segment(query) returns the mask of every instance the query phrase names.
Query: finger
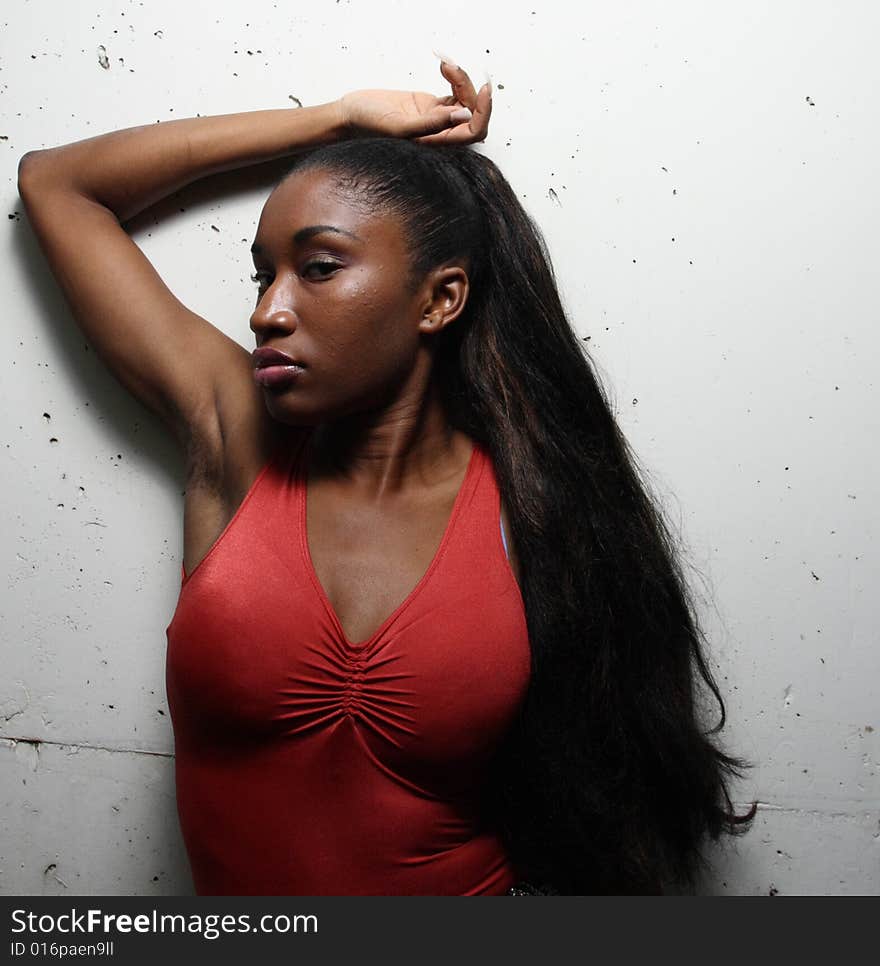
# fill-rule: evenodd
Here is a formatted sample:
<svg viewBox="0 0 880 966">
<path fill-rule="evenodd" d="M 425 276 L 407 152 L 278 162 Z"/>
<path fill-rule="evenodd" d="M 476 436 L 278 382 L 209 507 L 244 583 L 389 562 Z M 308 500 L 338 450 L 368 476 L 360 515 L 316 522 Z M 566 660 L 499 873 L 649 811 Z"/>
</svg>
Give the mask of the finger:
<svg viewBox="0 0 880 966">
<path fill-rule="evenodd" d="M 483 141 L 487 138 L 489 121 L 492 109 L 492 93 L 491 80 L 480 89 L 475 99 L 474 110 L 470 119 L 451 126 L 447 126 L 445 130 L 437 129 L 436 133 L 426 131 L 426 136 L 414 139 L 423 143 L 446 144 L 466 144 Z"/>
<path fill-rule="evenodd" d="M 489 122 L 491 117 L 493 102 L 493 89 L 491 79 L 487 76 L 487 81 L 480 89 L 475 99 L 472 119 L 468 122 L 475 139 L 479 141 L 484 141 L 488 133 Z"/>
<path fill-rule="evenodd" d="M 450 84 L 454 95 L 458 101 L 473 110 L 477 97 L 477 93 L 467 73 L 459 66 L 450 64 L 443 60 L 440 65 L 442 74 Z"/>
<path fill-rule="evenodd" d="M 472 117 L 472 113 L 468 108 L 463 108 L 459 105 L 437 105 L 420 116 L 417 121 L 418 129 L 415 133 L 422 135 L 441 134 L 455 128 L 465 128 Z"/>
</svg>

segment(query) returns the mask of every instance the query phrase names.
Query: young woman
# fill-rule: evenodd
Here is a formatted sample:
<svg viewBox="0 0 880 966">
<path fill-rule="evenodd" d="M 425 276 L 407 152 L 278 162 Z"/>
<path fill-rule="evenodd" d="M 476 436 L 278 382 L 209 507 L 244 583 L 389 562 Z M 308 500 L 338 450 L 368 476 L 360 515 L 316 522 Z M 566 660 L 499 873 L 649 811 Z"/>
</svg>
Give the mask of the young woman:
<svg viewBox="0 0 880 966">
<path fill-rule="evenodd" d="M 168 631 L 167 688 L 174 729 L 178 810 L 199 894 L 515 894 L 531 887 L 565 893 L 658 892 L 692 882 L 706 837 L 746 826 L 733 812 L 726 782 L 741 764 L 718 749 L 696 712 L 703 689 L 722 702 L 703 655 L 701 635 L 667 528 L 644 488 L 587 355 L 564 315 L 543 239 L 494 163 L 466 146 L 485 139 L 492 105 L 490 84 L 477 91 L 462 68 L 441 64 L 451 95 L 362 89 L 322 106 L 189 119 L 128 129 L 24 156 L 19 186 L 35 233 L 83 331 L 119 380 L 175 433 L 187 466 L 181 596 Z M 177 301 L 119 223 L 201 176 L 289 155 L 297 157 L 264 206 L 252 249 L 258 287 L 251 354 Z"/>
</svg>

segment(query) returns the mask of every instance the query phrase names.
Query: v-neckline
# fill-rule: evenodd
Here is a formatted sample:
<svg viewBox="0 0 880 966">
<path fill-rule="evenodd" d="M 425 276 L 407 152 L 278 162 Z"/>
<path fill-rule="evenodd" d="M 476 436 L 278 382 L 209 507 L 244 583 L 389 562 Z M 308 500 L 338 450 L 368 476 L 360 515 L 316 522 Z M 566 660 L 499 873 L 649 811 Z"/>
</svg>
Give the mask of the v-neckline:
<svg viewBox="0 0 880 966">
<path fill-rule="evenodd" d="M 309 547 L 307 527 L 309 457 L 314 433 L 310 432 L 300 449 L 296 471 L 299 492 L 300 524 L 299 528 L 301 549 L 307 572 L 316 592 L 342 641 L 351 650 L 361 650 L 375 641 L 406 609 L 426 584 L 442 558 L 452 533 L 467 491 L 470 487 L 477 466 L 479 444 L 474 443 L 464 476 L 454 500 L 452 509 L 440 542 L 424 574 L 401 602 L 366 639 L 356 643 L 350 640 L 317 574 Z"/>
</svg>

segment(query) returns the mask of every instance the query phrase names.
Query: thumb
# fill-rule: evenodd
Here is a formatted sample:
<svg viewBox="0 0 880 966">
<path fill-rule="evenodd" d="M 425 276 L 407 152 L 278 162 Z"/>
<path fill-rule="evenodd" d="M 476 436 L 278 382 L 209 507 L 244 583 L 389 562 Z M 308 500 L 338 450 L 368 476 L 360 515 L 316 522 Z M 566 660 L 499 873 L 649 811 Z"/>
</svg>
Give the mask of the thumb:
<svg viewBox="0 0 880 966">
<path fill-rule="evenodd" d="M 427 112 L 423 117 L 421 125 L 422 129 L 421 133 L 426 134 L 438 133 L 470 120 L 473 115 L 468 107 L 453 107 L 442 105 L 434 108 Z"/>
<path fill-rule="evenodd" d="M 454 124 L 462 123 L 470 120 L 473 115 L 471 110 L 466 107 L 460 107 L 452 111 L 449 116 L 449 121 Z"/>
</svg>

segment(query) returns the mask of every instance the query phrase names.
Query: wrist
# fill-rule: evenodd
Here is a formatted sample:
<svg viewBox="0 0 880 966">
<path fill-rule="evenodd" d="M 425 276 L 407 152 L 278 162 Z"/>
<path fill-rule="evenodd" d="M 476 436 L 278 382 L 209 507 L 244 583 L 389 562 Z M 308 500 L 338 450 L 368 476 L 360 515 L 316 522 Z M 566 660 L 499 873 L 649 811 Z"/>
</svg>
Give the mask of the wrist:
<svg viewBox="0 0 880 966">
<path fill-rule="evenodd" d="M 349 136 L 349 126 L 340 100 L 302 107 L 283 109 L 287 122 L 287 134 L 288 140 L 285 155 L 299 150 L 312 148 L 344 139 Z"/>
<path fill-rule="evenodd" d="M 349 119 L 346 106 L 344 102 L 344 97 L 341 97 L 325 105 L 328 113 L 328 123 L 330 130 L 331 136 L 333 140 L 343 140 L 354 136 L 354 129 Z"/>
</svg>

